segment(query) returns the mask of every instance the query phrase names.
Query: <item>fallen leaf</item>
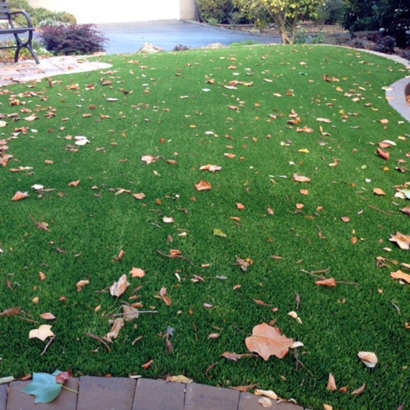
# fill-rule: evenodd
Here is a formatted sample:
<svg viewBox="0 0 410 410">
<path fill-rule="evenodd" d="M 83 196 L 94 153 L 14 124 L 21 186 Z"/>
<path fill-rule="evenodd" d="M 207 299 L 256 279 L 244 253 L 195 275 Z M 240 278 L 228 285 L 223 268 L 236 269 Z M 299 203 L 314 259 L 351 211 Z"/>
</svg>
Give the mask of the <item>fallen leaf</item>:
<svg viewBox="0 0 410 410">
<path fill-rule="evenodd" d="M 333 374 L 330 373 L 329 375 L 327 387 L 327 390 L 332 391 L 336 391 L 337 389 L 336 382 L 334 377 Z"/>
<path fill-rule="evenodd" d="M 193 382 L 193 380 L 183 375 L 180 375 L 176 376 L 169 376 L 166 378 L 166 382 L 180 383 L 184 384 L 188 384 Z"/>
<path fill-rule="evenodd" d="M 391 272 L 390 276 L 394 279 L 402 280 L 406 282 L 406 283 L 410 283 L 410 275 L 405 273 L 400 270 L 395 271 L 397 272 Z"/>
<path fill-rule="evenodd" d="M 123 258 L 125 256 L 125 252 L 124 250 L 120 250 L 120 251 L 116 259 L 115 260 L 115 261 L 120 262 Z"/>
<path fill-rule="evenodd" d="M 153 163 L 155 163 L 157 161 L 157 157 L 154 157 L 150 155 L 144 155 L 146 156 L 142 156 L 141 159 L 144 163 L 145 161 L 147 165 Z"/>
<path fill-rule="evenodd" d="M 139 268 L 137 268 L 133 267 L 131 271 L 129 273 L 131 274 L 132 278 L 143 278 L 145 275 L 145 271 Z"/>
<path fill-rule="evenodd" d="M 374 190 L 373 188 L 373 193 L 376 195 L 383 196 L 387 195 L 386 194 L 383 190 L 379 188 L 375 188 Z"/>
<path fill-rule="evenodd" d="M 355 396 L 360 395 L 364 391 L 366 387 L 366 383 L 364 384 L 357 389 L 352 392 L 351 394 Z"/>
<path fill-rule="evenodd" d="M 123 319 L 126 321 L 131 321 L 138 318 L 139 316 L 139 310 L 134 307 L 127 304 L 126 305 L 122 305 L 123 311 Z"/>
<path fill-rule="evenodd" d="M 40 325 L 38 329 L 34 329 L 30 330 L 29 335 L 29 339 L 33 338 L 37 338 L 43 341 L 44 341 L 49 337 L 55 336 L 53 332 L 51 330 L 52 325 Z"/>
<path fill-rule="evenodd" d="M 215 228 L 213 231 L 213 235 L 216 236 L 226 238 L 227 236 L 221 229 Z"/>
<path fill-rule="evenodd" d="M 110 294 L 113 296 L 120 297 L 128 288 L 130 284 L 127 279 L 127 276 L 124 274 L 119 278 L 118 282 L 114 282 L 114 284 L 109 288 L 110 290 Z"/>
<path fill-rule="evenodd" d="M 246 272 L 248 268 L 250 265 L 250 263 L 243 259 L 238 257 L 236 257 L 237 266 L 238 265 L 240 266 L 242 271 Z"/>
<path fill-rule="evenodd" d="M 334 278 L 330 278 L 328 279 L 320 280 L 315 282 L 315 283 L 317 286 L 332 287 L 336 287 L 336 282 Z"/>
<path fill-rule="evenodd" d="M 175 222 L 173 218 L 172 217 L 168 217 L 164 216 L 163 218 L 163 222 L 168 224 L 173 223 Z"/>
<path fill-rule="evenodd" d="M 17 191 L 14 196 L 13 195 L 12 201 L 15 202 L 25 199 L 29 197 L 29 194 L 26 192 Z"/>
<path fill-rule="evenodd" d="M 258 399 L 258 403 L 259 403 L 263 406 L 261 407 L 267 408 L 271 407 L 273 404 L 271 400 L 269 398 L 265 397 L 260 397 L 262 398 Z"/>
<path fill-rule="evenodd" d="M 45 313 L 44 313 L 40 315 L 41 318 L 45 320 L 53 320 L 57 318 L 51 313 L 49 312 Z"/>
<path fill-rule="evenodd" d="M 400 232 L 396 232 L 396 235 L 392 235 L 391 233 L 391 237 L 389 240 L 392 242 L 396 242 L 399 247 L 404 250 L 409 250 L 410 248 L 410 236 L 408 235 L 401 234 Z"/>
<path fill-rule="evenodd" d="M 69 187 L 76 187 L 80 184 L 80 180 L 76 180 L 78 181 L 73 181 L 68 184 Z"/>
<path fill-rule="evenodd" d="M 405 214 L 405 215 L 410 216 L 410 207 L 405 207 L 399 210 Z"/>
<path fill-rule="evenodd" d="M 346 223 L 350 222 L 350 218 L 346 216 L 345 217 L 341 217 L 341 220 Z"/>
<path fill-rule="evenodd" d="M 333 122 L 329 119 L 325 118 L 318 118 L 316 119 L 318 122 L 325 123 L 330 123 Z"/>
<path fill-rule="evenodd" d="M 110 342 L 111 342 L 118 337 L 120 330 L 124 327 L 125 323 L 123 318 L 118 318 L 113 321 L 111 331 L 104 337 Z"/>
<path fill-rule="evenodd" d="M 135 199 L 140 200 L 144 199 L 147 196 L 143 193 L 135 193 L 137 194 L 132 194 L 132 195 Z"/>
<path fill-rule="evenodd" d="M 144 364 L 143 363 L 142 368 L 145 368 L 143 369 L 148 370 L 151 366 L 153 364 L 154 360 L 150 359 L 152 360 L 150 360 Z"/>
<path fill-rule="evenodd" d="M 229 387 L 230 389 L 246 393 L 247 392 L 254 389 L 257 385 L 258 384 L 249 384 L 251 385 L 237 386 L 233 387 Z"/>
<path fill-rule="evenodd" d="M 208 335 L 208 339 L 212 339 L 210 340 L 216 339 L 220 337 L 220 334 L 218 333 L 212 333 Z"/>
<path fill-rule="evenodd" d="M 77 292 L 80 292 L 84 286 L 88 285 L 91 282 L 88 280 L 79 280 L 81 281 L 77 282 L 76 286 Z"/>
<path fill-rule="evenodd" d="M 209 165 L 201 166 L 200 169 L 202 171 L 208 171 L 214 173 L 214 172 L 218 172 L 222 170 L 222 168 L 221 166 L 208 164 Z"/>
<path fill-rule="evenodd" d="M 359 351 L 358 356 L 360 359 L 366 366 L 370 368 L 374 368 L 378 362 L 378 359 L 374 352 Z M 408 275 L 409 277 L 410 279 L 410 275 Z"/>
<path fill-rule="evenodd" d="M 195 187 L 197 191 L 203 191 L 210 190 L 212 189 L 212 185 L 209 183 L 205 181 L 201 180 L 198 184 L 195 184 Z"/>
<path fill-rule="evenodd" d="M 245 206 L 241 203 L 236 203 L 236 206 L 238 210 L 245 210 Z"/>
<path fill-rule="evenodd" d="M 254 392 L 255 395 L 258 396 L 264 396 L 269 398 L 273 400 L 278 400 L 279 398 L 275 392 L 271 390 L 267 390 L 255 389 Z"/>
<path fill-rule="evenodd" d="M 226 352 L 220 355 L 228 360 L 236 362 L 241 359 L 245 357 L 252 357 L 255 355 L 251 354 L 239 354 L 228 352 Z"/>
<path fill-rule="evenodd" d="M 311 179 L 305 176 L 301 176 L 295 173 L 294 175 L 293 173 L 293 181 L 303 183 L 307 183 L 311 182 Z"/>
<path fill-rule="evenodd" d="M 390 157 L 390 153 L 382 150 L 379 147 L 377 150 L 377 154 L 382 158 L 386 160 L 388 160 Z"/>
<path fill-rule="evenodd" d="M 278 328 L 274 328 L 265 323 L 255 326 L 252 331 L 252 336 L 246 338 L 245 343 L 248 349 L 252 352 L 256 352 L 266 361 L 273 355 L 281 359 L 285 357 L 294 341 L 281 334 L 281 332 Z"/>
</svg>

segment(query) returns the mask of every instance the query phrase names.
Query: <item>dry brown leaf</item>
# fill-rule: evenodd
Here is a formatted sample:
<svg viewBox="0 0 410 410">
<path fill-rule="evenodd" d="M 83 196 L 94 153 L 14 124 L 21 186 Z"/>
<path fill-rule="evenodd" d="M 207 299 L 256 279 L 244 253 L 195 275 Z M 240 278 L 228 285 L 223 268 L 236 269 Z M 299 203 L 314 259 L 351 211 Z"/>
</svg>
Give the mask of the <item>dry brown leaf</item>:
<svg viewBox="0 0 410 410">
<path fill-rule="evenodd" d="M 309 133 L 310 134 L 314 132 L 314 130 L 313 129 L 306 126 L 302 128 L 298 127 L 297 126 L 296 132 L 301 133 L 301 132 L 305 133 Z"/>
<path fill-rule="evenodd" d="M 133 267 L 131 271 L 129 273 L 131 274 L 132 278 L 137 278 L 135 277 L 142 278 L 145 276 L 145 271 L 139 268 L 137 268 Z"/>
<path fill-rule="evenodd" d="M 144 364 L 143 363 L 142 368 L 146 369 L 145 370 L 149 369 L 154 362 L 154 360 L 150 359 L 152 360 L 150 360 Z"/>
<path fill-rule="evenodd" d="M 236 362 L 241 359 L 245 357 L 252 357 L 255 355 L 251 354 L 239 354 L 228 352 L 224 352 L 221 356 L 227 359 L 228 360 Z"/>
<path fill-rule="evenodd" d="M 333 374 L 330 373 L 329 375 L 327 387 L 327 390 L 332 391 L 336 391 L 337 389 L 337 387 L 335 379 L 333 375 Z"/>
<path fill-rule="evenodd" d="M 263 408 L 268 408 L 272 406 L 273 404 L 271 400 L 269 398 L 265 397 L 260 397 L 262 398 L 258 399 L 258 403 L 260 403 L 261 404 Z"/>
<path fill-rule="evenodd" d="M 375 188 L 374 190 L 373 188 L 373 193 L 376 195 L 383 196 L 387 195 L 386 194 L 383 190 L 379 188 Z"/>
<path fill-rule="evenodd" d="M 275 392 L 271 390 L 267 390 L 255 389 L 254 394 L 257 396 L 264 396 L 269 398 L 273 400 L 278 400 L 279 398 Z"/>
<path fill-rule="evenodd" d="M 408 235 L 401 234 L 400 232 L 396 232 L 396 235 L 391 235 L 390 241 L 392 242 L 396 242 L 399 247 L 404 250 L 409 250 L 410 248 L 410 236 Z"/>
<path fill-rule="evenodd" d="M 111 330 L 104 338 L 111 342 L 118 337 L 120 330 L 124 327 L 125 323 L 123 318 L 118 318 L 113 321 L 113 322 Z"/>
<path fill-rule="evenodd" d="M 382 150 L 379 147 L 377 150 L 377 154 L 382 158 L 386 160 L 388 160 L 390 157 L 390 153 Z"/>
<path fill-rule="evenodd" d="M 138 309 L 134 308 L 133 306 L 127 305 L 122 305 L 123 311 L 123 317 L 125 321 L 131 321 L 138 318 L 139 317 L 139 313 Z"/>
<path fill-rule="evenodd" d="M 144 155 L 146 156 L 142 156 L 141 159 L 144 162 L 148 165 L 148 164 L 155 163 L 157 161 L 157 157 L 156 157 L 149 155 Z"/>
<path fill-rule="evenodd" d="M 371 352 L 361 351 L 357 354 L 360 359 L 366 366 L 370 368 L 374 368 L 378 362 L 378 359 L 375 353 Z M 410 275 L 408 275 L 409 277 L 410 279 Z"/>
<path fill-rule="evenodd" d="M 341 216 L 341 220 L 346 223 L 350 222 L 350 218 L 346 216 L 342 217 Z"/>
<path fill-rule="evenodd" d="M 41 281 L 46 280 L 47 276 L 42 272 L 39 272 L 39 276 Z"/>
<path fill-rule="evenodd" d="M 211 173 L 217 172 L 222 170 L 222 167 L 217 165 L 216 165 L 206 164 L 208 165 L 201 166 L 200 169 L 202 171 L 206 171 L 213 172 Z"/>
<path fill-rule="evenodd" d="M 173 223 L 175 222 L 173 218 L 172 217 L 168 217 L 164 216 L 163 218 L 163 222 L 168 224 Z"/>
<path fill-rule="evenodd" d="M 145 199 L 144 198 L 147 196 L 143 193 L 136 193 L 134 194 L 131 195 L 136 199 L 139 200 Z"/>
<path fill-rule="evenodd" d="M 40 317 L 45 320 L 53 320 L 57 318 L 52 314 L 53 313 L 48 312 L 41 314 Z"/>
<path fill-rule="evenodd" d="M 29 194 L 26 192 L 17 191 L 14 196 L 13 195 L 12 201 L 15 202 L 25 199 L 29 197 Z"/>
<path fill-rule="evenodd" d="M 124 274 L 119 278 L 118 282 L 114 282 L 114 284 L 109 288 L 110 290 L 110 294 L 113 296 L 120 297 L 128 288 L 130 284 L 127 279 L 127 276 Z"/>
<path fill-rule="evenodd" d="M 233 159 L 237 156 L 235 154 L 229 153 L 224 153 L 224 156 L 228 158 L 229 159 Z"/>
<path fill-rule="evenodd" d="M 399 210 L 408 216 L 410 216 L 410 207 L 405 207 Z"/>
<path fill-rule="evenodd" d="M 193 380 L 183 375 L 180 375 L 176 376 L 169 376 L 166 378 L 166 382 L 180 383 L 184 384 L 188 384 L 193 382 Z"/>
<path fill-rule="evenodd" d="M 79 280 L 81 281 L 77 282 L 76 286 L 77 292 L 80 292 L 84 286 L 86 286 L 91 282 L 88 280 Z"/>
<path fill-rule="evenodd" d="M 237 386 L 233 387 L 229 387 L 230 389 L 246 393 L 247 392 L 249 392 L 251 390 L 256 389 L 254 388 L 258 385 L 256 384 L 249 384 L 251 385 Z"/>
<path fill-rule="evenodd" d="M 125 256 L 125 252 L 124 250 L 120 250 L 120 251 L 116 259 L 115 260 L 115 261 L 120 262 L 123 258 Z"/>
<path fill-rule="evenodd" d="M 43 341 L 44 341 L 49 337 L 55 336 L 53 332 L 51 330 L 52 325 L 40 325 L 38 329 L 32 329 L 29 333 L 29 338 L 37 338 Z"/>
<path fill-rule="evenodd" d="M 238 265 L 240 266 L 242 271 L 246 272 L 248 267 L 250 266 L 250 263 L 243 259 L 238 257 L 236 257 L 237 266 Z"/>
<path fill-rule="evenodd" d="M 198 184 L 195 184 L 195 187 L 197 191 L 203 191 L 210 190 L 212 189 L 212 185 L 209 183 L 205 181 L 201 180 Z"/>
<path fill-rule="evenodd" d="M 305 176 L 301 176 L 295 173 L 294 175 L 293 173 L 293 181 L 297 182 L 306 183 L 312 182 L 311 181 L 311 179 Z"/>
<path fill-rule="evenodd" d="M 252 352 L 256 352 L 266 361 L 273 355 L 279 358 L 284 358 L 287 354 L 294 341 L 281 334 L 281 332 L 278 328 L 274 328 L 265 323 L 253 327 L 252 336 L 246 338 L 245 343 L 248 349 Z"/>
<path fill-rule="evenodd" d="M 330 278 L 328 279 L 320 280 L 315 282 L 315 283 L 317 286 L 332 287 L 336 287 L 336 282 L 334 278 Z"/>
<path fill-rule="evenodd" d="M 364 391 L 366 387 L 366 383 L 364 384 L 357 389 L 352 392 L 351 394 L 355 396 L 360 395 Z"/>
<path fill-rule="evenodd" d="M 236 203 L 236 206 L 238 210 L 245 210 L 245 206 L 241 203 Z"/>
<path fill-rule="evenodd" d="M 394 279 L 402 280 L 406 282 L 406 283 L 410 283 L 410 275 L 405 273 L 400 270 L 399 270 L 395 272 L 391 272 L 390 276 Z"/>
<path fill-rule="evenodd" d="M 220 334 L 218 333 L 212 333 L 208 335 L 208 339 L 212 340 L 215 339 L 219 338 L 220 336 Z"/>
<path fill-rule="evenodd" d="M 330 123 L 333 122 L 329 119 L 325 118 L 318 118 L 316 119 L 318 122 L 325 123 Z"/>
<path fill-rule="evenodd" d="M 332 406 L 327 404 L 323 404 L 323 410 L 333 410 L 333 407 Z"/>
<path fill-rule="evenodd" d="M 78 181 L 73 181 L 68 184 L 68 186 L 72 187 L 76 187 L 80 184 L 80 180 L 76 180 Z"/>
</svg>

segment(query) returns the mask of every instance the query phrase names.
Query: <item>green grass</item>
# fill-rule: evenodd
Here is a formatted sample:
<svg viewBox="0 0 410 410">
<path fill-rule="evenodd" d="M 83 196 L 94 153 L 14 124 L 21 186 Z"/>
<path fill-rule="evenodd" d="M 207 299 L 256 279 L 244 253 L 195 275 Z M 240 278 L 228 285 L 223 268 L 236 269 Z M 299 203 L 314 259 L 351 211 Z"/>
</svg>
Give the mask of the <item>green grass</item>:
<svg viewBox="0 0 410 410">
<path fill-rule="evenodd" d="M 406 75 L 403 65 L 355 50 L 316 46 L 274 47 L 258 46 L 144 56 L 103 57 L 114 65 L 109 71 L 59 76 L 51 89 L 46 79 L 31 89 L 26 85 L 12 86 L 2 100 L 1 113 L 29 116 L 20 109 L 32 109 L 40 118 L 34 122 L 8 120 L 0 138 L 10 138 L 15 127 L 28 126 L 30 132 L 8 142 L 13 158 L 7 167 L 1 168 L 0 231 L 1 311 L 19 305 L 37 324 L 14 317 L 0 317 L 1 376 L 19 376 L 36 371 L 73 370 L 75 374 L 127 376 L 132 373 L 154 378 L 184 374 L 197 382 L 226 387 L 256 383 L 304 406 L 319 410 L 323 403 L 347 409 L 394 408 L 410 400 L 408 385 L 410 367 L 409 335 L 404 323 L 410 320 L 409 289 L 390 278 L 390 272 L 401 268 L 397 263 L 408 262 L 408 254 L 389 241 L 390 233 L 409 233 L 408 217 L 398 210 L 407 204 L 394 196 L 395 187 L 408 181 L 408 174 L 395 171 L 399 158 L 408 161 L 410 127 L 386 102 L 384 88 Z M 254 326 L 274 320 L 286 336 L 305 343 L 298 356 L 308 370 L 297 367 L 292 350 L 284 359 L 243 358 L 236 363 L 220 357 L 223 352 L 248 353 L 244 342 Z M 110 331 L 109 318 L 120 310 L 121 301 L 144 303 L 144 310 L 157 309 L 157 315 L 144 315 L 124 327 L 108 352 L 86 333 L 103 336 Z M 57 337 L 43 356 L 45 342 L 27 338 L 30 330 L 46 322 L 38 315 L 51 311 L 57 318 L 52 328 Z M 328 277 L 360 285 L 339 284 L 336 288 L 315 287 L 316 278 L 303 272 L 329 269 Z M 366 391 L 360 396 L 326 391 L 329 372 L 335 376 L 338 387 L 347 386 L 351 392 L 366 382 Z M 132 285 L 118 301 L 107 289 L 125 273 Z M 85 135 L 91 142 L 76 153 L 66 151 L 67 136 Z M 367 369 L 357 358 L 358 351 L 374 351 L 380 360 L 375 369 Z M 396 142 L 388 162 L 376 155 L 377 144 L 386 138 Z M 314 134 L 296 133 L 296 127 L 286 124 L 293 109 Z M 169 354 L 162 336 L 169 325 L 175 329 L 173 354 Z M 178 161 L 175 166 L 161 159 L 147 166 L 140 158 L 148 154 Z M 255 261 L 245 274 L 236 264 L 236 256 Z M 296 308 L 296 294 L 301 296 L 300 314 L 302 325 L 287 314 Z M 224 167 L 220 173 L 210 174 L 199 170 L 200 165 L 215 164 Z M 172 249 L 178 249 L 190 261 L 161 257 Z M 114 195 L 119 188 L 147 195 L 139 202 L 128 194 Z M 147 271 L 144 279 L 132 279 L 128 273 L 135 266 Z M 212 184 L 212 191 L 197 192 L 194 186 L 202 179 Z M 29 192 L 31 197 L 19 202 L 10 202 L 16 190 Z M 163 286 L 168 290 L 172 306 L 155 297 Z M 254 83 L 231 90 L 223 87 L 233 80 Z M 294 172 L 313 179 L 305 185 L 292 181 Z M 39 195 L 30 188 L 36 183 L 55 190 Z M 388 268 L 376 268 L 376 257 L 386 256 Z M 76 282 L 89 278 L 90 284 L 77 293 Z M 32 219 L 49 224 L 50 232 L 38 229 Z M 34 168 L 19 174 L 9 170 L 20 166 Z M 383 188 L 387 196 L 374 196 L 373 188 Z M 214 228 L 222 229 L 227 238 L 213 236 Z M 338 78 L 340 82 L 323 82 L 324 75 Z M 175 224 L 163 224 L 162 217 L 174 217 Z M 152 358 L 155 363 L 146 371 L 141 366 Z M 7 98 L 20 100 L 20 106 L 10 106 Z M 205 282 L 193 283 L 194 274 L 202 276 Z M 120 262 L 114 261 L 121 249 L 126 253 Z M 209 333 L 220 333 L 218 340 L 208 340 Z M 258 306 L 253 299 L 265 301 L 270 307 Z M 297 202 L 305 204 L 302 212 L 295 212 Z M 330 118 L 331 124 L 317 122 L 316 118 Z M 79 187 L 68 187 L 69 182 L 81 180 Z M 112 81 L 112 86 L 101 86 L 101 79 Z M 230 151 L 237 156 L 232 160 L 223 155 Z M 240 202 L 247 208 L 240 212 L 235 205 Z M 307 196 L 300 195 L 301 188 L 310 190 Z M 213 304 L 213 309 L 204 309 L 203 303 Z M 48 276 L 43 282 L 39 277 L 40 271 Z M 241 217 L 238 225 L 229 217 Z M 54 108 L 55 117 L 46 116 Z M 340 218 L 350 216 L 349 224 Z M 351 101 L 359 93 L 359 102 Z M 340 164 L 330 167 L 336 158 Z M 206 374 L 209 365 L 217 365 Z M 68 88 L 78 83 L 78 90 Z"/>
</svg>

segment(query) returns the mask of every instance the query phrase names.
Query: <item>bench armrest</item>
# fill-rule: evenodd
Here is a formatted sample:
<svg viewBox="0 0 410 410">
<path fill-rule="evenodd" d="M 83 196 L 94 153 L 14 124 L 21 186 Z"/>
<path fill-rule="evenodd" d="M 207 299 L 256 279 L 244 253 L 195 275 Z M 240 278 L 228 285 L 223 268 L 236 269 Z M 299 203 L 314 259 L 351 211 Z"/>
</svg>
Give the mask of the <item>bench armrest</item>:
<svg viewBox="0 0 410 410">
<path fill-rule="evenodd" d="M 28 28 L 32 28 L 34 27 L 32 23 L 31 17 L 30 16 L 26 11 L 22 10 L 20 11 L 10 12 L 10 14 L 11 16 L 20 14 L 24 16 L 26 18 L 27 22 L 27 26 Z"/>
</svg>

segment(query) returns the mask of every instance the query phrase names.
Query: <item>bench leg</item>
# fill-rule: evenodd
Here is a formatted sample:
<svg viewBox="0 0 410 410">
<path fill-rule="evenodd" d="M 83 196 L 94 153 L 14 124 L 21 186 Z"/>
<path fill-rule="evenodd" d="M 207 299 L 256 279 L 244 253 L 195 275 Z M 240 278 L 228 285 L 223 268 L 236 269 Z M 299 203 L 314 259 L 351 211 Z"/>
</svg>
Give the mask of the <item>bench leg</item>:
<svg viewBox="0 0 410 410">
<path fill-rule="evenodd" d="M 27 42 L 23 43 L 17 34 L 14 34 L 16 41 L 16 48 L 14 60 L 17 64 L 20 52 L 23 48 L 25 48 L 30 52 L 34 59 L 36 63 L 36 64 L 40 64 L 40 62 L 37 55 L 32 46 L 32 34 L 31 32 L 29 38 Z"/>
</svg>

